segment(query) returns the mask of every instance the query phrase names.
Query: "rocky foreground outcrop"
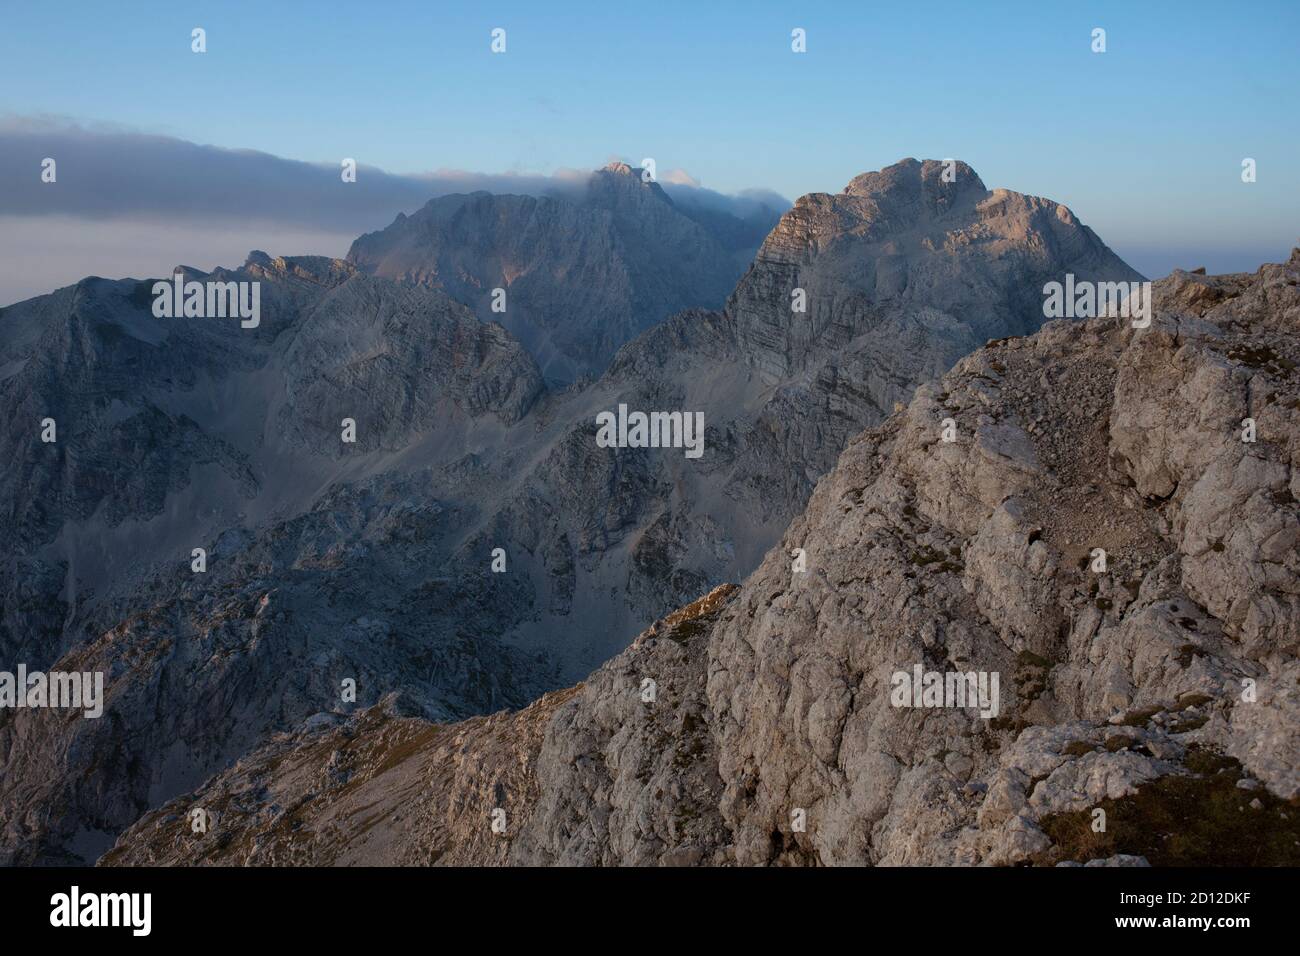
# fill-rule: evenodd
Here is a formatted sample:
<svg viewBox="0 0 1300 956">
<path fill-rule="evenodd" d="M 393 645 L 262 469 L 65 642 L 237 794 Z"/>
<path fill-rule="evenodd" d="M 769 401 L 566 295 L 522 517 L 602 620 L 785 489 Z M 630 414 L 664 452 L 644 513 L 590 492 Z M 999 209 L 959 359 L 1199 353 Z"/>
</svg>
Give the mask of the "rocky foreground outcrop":
<svg viewBox="0 0 1300 956">
<path fill-rule="evenodd" d="M 722 587 L 655 625 L 578 687 L 545 696 L 526 709 L 439 726 L 383 705 L 350 715 L 320 715 L 135 823 L 101 861 L 106 864 L 436 863 L 453 864 L 807 864 L 1300 863 L 1300 249 L 1288 263 L 1218 278 L 1179 271 L 1155 285 L 1155 321 L 1145 329 L 1117 317 L 1049 324 L 1036 334 L 988 344 L 882 424 L 856 436 L 784 537 L 740 588 Z M 996 707 L 902 706 L 893 678 L 918 666 L 925 671 L 999 675 Z M 194 833 L 195 810 L 210 815 L 207 833 Z"/>
</svg>

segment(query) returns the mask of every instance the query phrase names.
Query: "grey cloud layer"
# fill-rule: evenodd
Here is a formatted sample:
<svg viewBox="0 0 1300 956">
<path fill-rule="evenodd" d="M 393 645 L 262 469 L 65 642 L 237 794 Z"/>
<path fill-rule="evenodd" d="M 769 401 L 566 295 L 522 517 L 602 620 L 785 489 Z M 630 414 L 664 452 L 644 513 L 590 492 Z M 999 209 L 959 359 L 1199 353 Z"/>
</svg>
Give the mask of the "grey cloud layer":
<svg viewBox="0 0 1300 956">
<path fill-rule="evenodd" d="M 410 212 L 434 196 L 478 190 L 535 195 L 577 192 L 585 182 L 587 171 L 567 170 L 548 176 L 521 174 L 489 174 L 447 170 L 417 175 L 394 175 L 360 161 L 357 182 L 344 185 L 338 164 L 301 162 L 260 152 L 201 145 L 179 139 L 135 132 L 96 130 L 57 122 L 21 118 L 0 121 L 0 181 L 7 186 L 0 194 L 0 215 L 148 219 L 257 219 L 300 228 L 357 234 L 384 226 L 399 212 Z M 731 197 L 696 186 L 665 182 L 664 187 L 677 202 L 744 216 L 762 202 L 783 211 L 790 203 L 773 193 L 758 190 Z M 40 182 L 40 163 L 47 156 L 59 164 L 56 187 Z"/>
<path fill-rule="evenodd" d="M 89 128 L 46 118 L 0 117 L 0 307 L 70 284 L 88 275 L 111 277 L 161 275 L 180 263 L 206 269 L 239 264 L 254 247 L 284 255 L 344 255 L 355 236 L 387 226 L 400 211 L 410 213 L 435 196 L 479 190 L 532 195 L 574 194 L 584 186 L 588 171 L 564 170 L 550 176 L 442 171 L 419 175 L 393 175 L 361 162 L 356 183 L 343 184 L 338 164 L 301 162 L 260 152 L 201 145 L 175 138 L 114 129 Z M 682 206 L 746 217 L 764 203 L 781 212 L 791 204 L 772 192 L 757 190 L 730 196 L 689 184 L 663 182 L 664 189 Z M 57 162 L 57 183 L 50 185 L 40 180 L 41 161 L 48 156 Z"/>
</svg>

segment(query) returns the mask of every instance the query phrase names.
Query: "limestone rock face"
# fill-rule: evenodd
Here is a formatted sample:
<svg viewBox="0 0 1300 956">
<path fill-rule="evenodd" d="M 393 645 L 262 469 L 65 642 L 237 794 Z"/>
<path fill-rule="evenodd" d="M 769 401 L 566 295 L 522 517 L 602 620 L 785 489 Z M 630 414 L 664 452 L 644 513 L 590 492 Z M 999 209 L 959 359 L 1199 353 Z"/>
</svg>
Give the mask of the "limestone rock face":
<svg viewBox="0 0 1300 956">
<path fill-rule="evenodd" d="M 397 715 L 390 701 L 345 719 L 324 714 L 273 740 L 209 782 L 200 793 L 179 797 L 138 823 L 103 860 L 104 865 L 207 863 L 269 865 L 448 865 L 519 862 L 574 865 L 630 863 L 680 865 L 725 861 L 725 828 L 716 802 L 722 787 L 706 721 L 704 653 L 709 628 L 735 588 L 726 585 L 646 630 L 629 650 L 575 688 L 548 694 L 521 711 L 500 713 L 447 726 Z M 215 814 L 217 828 L 195 841 L 190 822 L 196 808 Z M 545 782 L 555 779 L 581 784 L 578 790 L 549 789 Z M 373 825 L 355 826 L 359 814 Z M 666 799 L 677 809 L 664 815 Z"/>
<path fill-rule="evenodd" d="M 907 161 L 857 179 L 843 195 L 806 197 L 784 216 L 721 310 L 687 308 L 620 346 L 603 375 L 559 387 L 545 382 L 546 355 L 488 318 L 458 301 L 447 262 L 526 237 L 492 223 L 508 197 L 463 197 L 426 217 L 438 238 L 438 279 L 361 260 L 379 239 L 361 239 L 352 261 L 253 254 L 242 268 L 189 278 L 261 282 L 262 321 L 253 329 L 222 319 L 154 320 L 148 282 L 91 280 L 0 314 L 0 395 L 14 413 L 0 417 L 0 446 L 19 466 L 2 474 L 12 507 L 0 520 L 11 541 L 0 586 L 0 652 L 33 667 L 83 659 L 109 674 L 108 711 L 98 724 L 38 712 L 0 713 L 0 862 L 93 860 L 139 814 L 197 786 L 261 741 L 318 713 L 346 714 L 392 698 L 402 713 L 445 723 L 528 702 L 590 675 L 654 621 L 757 569 L 851 440 L 985 339 L 1035 330 L 1043 321 L 1041 282 L 1071 274 L 1120 280 L 1134 275 L 1061 206 L 1011 193 L 988 193 L 969 167 Z M 944 467 L 914 468 L 915 506 L 970 542 L 967 605 L 1044 654 L 1043 620 L 1062 627 L 1068 616 L 1036 580 L 1051 566 L 1047 544 L 1008 536 L 1035 513 L 1018 500 L 1053 471 L 1030 424 L 990 413 L 959 415 L 964 443 L 928 452 Z M 532 245 L 542 271 L 570 217 L 596 216 L 628 244 L 681 234 L 673 249 L 691 251 L 703 228 L 628 168 L 595 175 L 578 210 L 556 206 Z M 706 429 L 703 456 L 689 459 L 682 448 L 600 447 L 595 417 L 625 404 L 634 411 L 702 413 Z M 636 265 L 677 291 L 698 288 L 648 251 Z M 830 752 L 843 702 L 821 703 L 818 752 Z M 390 250 L 394 256 L 427 254 L 418 229 Z M 38 422 L 48 413 L 59 419 L 60 442 L 40 444 Z M 1079 386 L 1099 401 L 1112 384 L 1078 373 Z M 573 327 L 601 324 L 599 303 L 587 303 Z M 1042 348 L 1064 352 L 1070 326 L 1062 324 Z M 917 398 L 939 419 L 938 391 Z M 191 571 L 193 549 L 206 551 L 207 570 Z M 356 703 L 340 696 L 344 680 L 356 681 Z M 807 311 L 792 310 L 795 288 L 806 292 Z M 1056 399 L 1063 415 L 1080 415 L 1074 400 Z M 344 420 L 355 423 L 356 442 L 343 440 Z M 538 854 L 577 853 L 538 842 Z M 992 384 L 970 384 L 992 402 Z"/>
<path fill-rule="evenodd" d="M 871 398 L 879 400 L 884 382 L 902 384 L 936 376 L 988 339 L 1033 332 L 1042 322 L 1042 284 L 1072 272 L 1079 280 L 1134 280 L 1139 278 L 1062 204 L 1001 189 L 990 192 L 967 164 L 907 159 L 883 170 L 857 176 L 840 195 L 812 194 L 800 198 L 765 241 L 750 272 L 729 303 L 739 338 L 759 368 L 779 376 L 824 360 L 826 355 L 847 352 L 854 357 L 851 365 Z M 807 293 L 807 314 L 791 313 L 792 289 Z M 911 393 L 901 389 L 887 399 L 907 399 Z"/>
<path fill-rule="evenodd" d="M 550 694 L 523 710 L 438 727 L 382 708 L 308 725 L 255 751 L 199 789 L 147 815 L 124 833 L 103 863 L 389 862 L 507 864 L 1077 864 L 1127 867 L 1188 862 L 1296 862 L 1300 750 L 1296 733 L 1298 525 L 1300 250 L 1286 263 L 1213 279 L 1178 273 L 1155 284 L 1155 321 L 1143 330 L 1118 317 L 1059 323 L 979 349 L 884 422 L 854 438 L 781 539 L 739 588 L 719 588 L 648 630 L 575 689 Z M 997 674 L 996 708 L 909 705 L 893 693 L 897 672 L 924 671 Z M 195 806 L 221 810 L 216 832 L 196 837 L 183 823 Z M 1254 441 L 1242 441 L 1245 418 L 1255 422 Z"/>
<path fill-rule="evenodd" d="M 349 250 L 348 261 L 375 275 L 435 286 L 474 309 L 484 321 L 499 321 L 530 349 L 548 378 L 563 383 L 602 372 L 618 348 L 654 324 L 687 307 L 719 307 L 777 217 L 771 209 L 751 222 L 722 214 L 725 221 L 693 215 L 692 209 L 679 208 L 661 187 L 624 163 L 614 163 L 592 174 L 580 194 L 533 197 L 479 192 L 438 197 L 410 216 L 402 215 L 387 229 L 360 237 Z M 504 290 L 503 311 L 494 311 L 494 289 Z"/>
<path fill-rule="evenodd" d="M 373 462 L 419 441 L 443 443 L 472 428 L 498 429 L 519 420 L 544 388 L 534 361 L 500 326 L 485 325 L 438 291 L 371 278 L 335 259 L 275 259 L 256 252 L 243 269 L 186 278 L 261 282 L 261 323 L 247 330 L 228 319 L 156 319 L 149 313 L 151 283 L 94 281 L 4 310 L 8 375 L 0 385 L 14 412 L 0 426 L 0 444 L 23 466 L 5 470 L 7 565 L 0 669 L 103 671 L 107 697 L 103 719 L 68 721 L 60 711 L 3 709 L 0 718 L 0 860 L 19 863 L 94 858 L 144 805 L 200 782 L 277 727 L 294 724 L 339 699 L 342 679 L 356 680 L 367 703 L 395 685 L 404 688 L 418 712 L 458 716 L 527 701 L 555 682 L 546 665 L 496 642 L 510 598 L 475 613 L 483 591 L 438 578 L 434 556 L 457 512 L 408 477 L 334 479 L 361 460 Z M 341 443 L 342 417 L 358 420 L 356 445 Z M 57 423 L 57 442 L 38 441 L 42 417 Z M 205 572 L 190 570 L 194 548 L 205 551 Z"/>
</svg>

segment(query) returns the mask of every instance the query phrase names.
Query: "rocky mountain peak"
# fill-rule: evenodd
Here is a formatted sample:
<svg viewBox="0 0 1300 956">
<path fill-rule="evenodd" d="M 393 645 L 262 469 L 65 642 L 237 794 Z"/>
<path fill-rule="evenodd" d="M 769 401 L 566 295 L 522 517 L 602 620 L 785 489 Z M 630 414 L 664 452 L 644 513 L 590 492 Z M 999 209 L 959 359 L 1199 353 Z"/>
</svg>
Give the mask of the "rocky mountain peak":
<svg viewBox="0 0 1300 956">
<path fill-rule="evenodd" d="M 634 213 L 645 214 L 642 204 L 651 201 L 673 206 L 672 200 L 656 181 L 644 177 L 643 170 L 620 161 L 615 161 L 592 173 L 587 182 L 587 201 L 600 206 L 615 207 L 626 204 L 625 213 L 630 214 Z"/>
<path fill-rule="evenodd" d="M 620 161 L 594 171 L 581 191 L 538 197 L 478 192 L 437 197 L 409 217 L 399 217 L 386 229 L 361 236 L 348 252 L 348 261 L 365 273 L 437 287 L 488 321 L 498 321 L 531 351 L 549 382 L 561 384 L 602 372 L 618 348 L 652 325 L 685 308 L 720 306 L 755 252 L 770 222 L 747 223 L 726 214 L 703 216 L 676 206 L 657 182 L 643 180 L 640 170 Z M 504 302 L 493 290 L 506 291 Z"/>
<path fill-rule="evenodd" d="M 865 172 L 853 178 L 844 190 L 844 194 L 869 198 L 896 206 L 922 202 L 932 211 L 951 207 L 959 198 L 982 199 L 987 192 L 985 185 L 976 172 L 966 162 L 958 161 L 919 160 L 907 158 L 880 170 Z"/>
<path fill-rule="evenodd" d="M 328 287 L 336 285 L 359 273 L 355 265 L 345 260 L 321 256 L 272 257 L 260 250 L 252 250 L 244 263 L 244 271 L 256 277 L 279 280 L 292 279 L 314 283 Z"/>
<path fill-rule="evenodd" d="M 635 170 L 626 162 L 615 160 L 606 164 L 599 172 L 604 172 L 622 176 L 639 176 L 639 171 Z"/>
<path fill-rule="evenodd" d="M 917 378 L 936 374 L 987 339 L 1032 332 L 1043 322 L 1040 286 L 1067 273 L 1091 280 L 1135 280 L 1141 277 L 1057 202 L 1006 191 L 991 194 L 967 164 L 907 159 L 881 170 L 858 175 L 841 194 L 807 194 L 782 216 L 761 247 L 753 265 L 734 291 L 726 309 L 737 320 L 737 333 L 764 372 L 779 378 L 851 343 L 874 338 L 893 358 L 869 374 L 882 383 L 896 377 L 899 341 L 911 341 L 910 357 L 934 349 L 916 368 Z"/>
</svg>

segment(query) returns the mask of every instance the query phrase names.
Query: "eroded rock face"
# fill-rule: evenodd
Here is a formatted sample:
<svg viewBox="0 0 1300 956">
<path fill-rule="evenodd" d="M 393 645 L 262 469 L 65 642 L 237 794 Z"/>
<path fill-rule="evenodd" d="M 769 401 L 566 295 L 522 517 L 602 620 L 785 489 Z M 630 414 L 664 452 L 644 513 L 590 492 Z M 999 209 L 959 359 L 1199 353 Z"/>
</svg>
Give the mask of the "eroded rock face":
<svg viewBox="0 0 1300 956">
<path fill-rule="evenodd" d="M 451 447 L 473 430 L 498 431 L 518 422 L 544 390 L 537 364 L 500 326 L 484 324 L 439 291 L 365 276 L 343 261 L 316 258 L 277 259 L 255 252 L 243 268 L 187 279 L 260 282 L 261 322 L 251 329 L 227 319 L 155 319 L 149 282 L 94 280 L 5 310 L 3 396 L 12 412 L 0 426 L 0 444 L 21 466 L 3 472 L 10 508 L 0 519 L 7 545 L 0 655 L 4 670 L 78 667 L 105 672 L 108 699 L 103 719 L 67 722 L 51 712 L 2 710 L 0 719 L 0 860 L 57 862 L 95 856 L 142 806 L 198 783 L 277 727 L 295 724 L 339 696 L 340 680 L 395 679 L 419 712 L 454 717 L 528 701 L 555 683 L 553 666 L 498 644 L 502 614 L 524 603 L 505 586 L 489 594 L 478 579 L 454 583 L 440 571 L 466 514 L 408 471 L 373 479 L 375 464 L 422 441 Z M 36 437 L 46 416 L 57 422 L 57 442 L 41 443 Z M 342 418 L 358 420 L 356 443 L 341 442 Z M 204 549 L 206 572 L 191 572 L 191 552 Z"/>
<path fill-rule="evenodd" d="M 425 282 L 389 280 L 337 259 L 251 257 L 243 269 L 214 276 L 263 282 L 261 325 L 153 320 L 145 283 L 86 281 L 72 296 L 79 346 L 64 345 L 78 397 L 56 395 L 57 369 L 30 383 L 52 350 L 31 343 L 62 328 L 68 290 L 5 311 L 2 389 L 27 402 L 0 438 L 23 461 L 42 407 L 64 399 L 72 417 L 46 471 L 15 471 L 13 522 L 25 534 L 0 620 L 0 641 L 46 663 L 81 653 L 114 677 L 103 729 L 25 715 L 0 732 L 0 852 L 23 862 L 88 858 L 146 809 L 195 786 L 270 733 L 290 730 L 313 713 L 345 711 L 339 684 L 353 678 L 362 708 L 395 693 L 410 713 L 445 722 L 527 702 L 583 677 L 623 649 L 645 626 L 727 580 L 744 580 L 786 529 L 849 440 L 987 336 L 1033 330 L 1043 321 L 1039 283 L 1066 273 L 1122 279 L 1133 274 L 1056 203 L 987 190 L 965 165 L 946 183 L 941 163 L 908 161 L 856 181 L 842 196 L 809 196 L 786 215 L 722 311 L 688 309 L 624 345 L 600 379 L 550 389 L 523 343 Z M 945 448 L 961 492 L 918 476 L 919 494 L 961 534 L 976 534 L 978 508 L 997 508 L 1011 488 L 1031 488 L 1046 467 L 1017 425 L 974 421 L 976 456 Z M 600 448 L 594 418 L 617 407 L 704 414 L 704 456 L 688 459 L 681 449 Z M 993 578 L 970 601 L 996 617 L 999 587 L 1035 594 L 1033 571 L 1014 570 L 1020 548 L 991 527 L 970 555 Z M 594 203 L 643 202 L 669 206 L 628 170 L 611 170 L 593 180 Z M 103 447 L 118 420 L 156 431 L 157 456 L 116 457 Z M 1037 614 L 1061 614 L 1039 593 L 1031 608 L 1007 614 L 1007 627 L 1034 628 Z M 115 754 L 122 740 L 116 775 L 102 780 L 86 772 Z M 208 571 L 190 572 L 192 548 L 207 549 Z M 794 287 L 807 293 L 808 311 L 792 311 Z M 356 443 L 341 441 L 343 419 L 356 422 Z M 49 487 L 76 493 L 51 505 Z M 506 571 L 490 569 L 500 548 Z"/>
<path fill-rule="evenodd" d="M 826 354 L 850 353 L 855 375 L 871 398 L 891 402 L 910 398 L 909 384 L 939 376 L 959 358 L 990 339 L 1033 332 L 1042 324 L 1042 285 L 1071 271 L 1079 280 L 1134 280 L 1141 277 L 1118 258 L 1062 204 L 1001 189 L 988 191 L 975 171 L 965 164 L 908 159 L 880 171 L 858 175 L 841 194 L 810 194 L 799 199 L 764 242 L 753 267 L 727 306 L 736 319 L 737 337 L 760 369 L 778 376 L 825 360 Z M 807 292 L 808 313 L 791 315 L 792 289 Z M 901 387 L 892 395 L 881 388 L 890 381 Z"/>
<path fill-rule="evenodd" d="M 581 194 L 538 197 L 476 193 L 435 198 L 411 216 L 401 215 L 387 229 L 360 237 L 352 246 L 347 260 L 375 275 L 435 286 L 470 306 L 485 321 L 499 321 L 535 355 L 547 378 L 562 383 L 601 374 L 618 348 L 654 324 L 687 307 L 719 307 L 778 216 L 773 210 L 751 222 L 727 216 L 725 222 L 693 218 L 690 210 L 678 208 L 659 185 L 624 163 L 614 163 L 592 174 Z M 505 291 L 504 311 L 493 311 L 494 289 Z"/>
<path fill-rule="evenodd" d="M 784 555 L 772 555 L 745 587 L 735 619 L 715 631 L 709 700 L 717 717 L 721 777 L 730 783 L 723 801 L 741 863 L 777 860 L 768 839 L 794 806 L 811 807 L 808 834 L 793 836 L 800 849 L 824 862 L 922 863 L 1017 862 L 1052 849 L 1037 825 L 1046 817 L 1130 794 L 1147 779 L 1179 771 L 1186 747 L 1197 745 L 1244 756 L 1256 746 L 1273 752 L 1243 760 L 1246 771 L 1284 800 L 1295 794 L 1297 744 L 1278 735 L 1293 719 L 1284 700 L 1243 702 L 1242 679 L 1250 678 L 1288 699 L 1291 689 L 1270 674 L 1296 656 L 1297 508 L 1289 487 L 1300 419 L 1294 406 L 1298 258 L 1256 274 L 1206 280 L 1178 274 L 1156 285 L 1158 321 L 1144 331 L 1107 319 L 1050 325 L 1037 335 L 988 348 L 961 362 L 938 389 L 923 388 L 905 413 L 850 447 L 784 541 L 809 551 L 810 573 L 791 576 Z M 999 721 L 970 720 L 969 712 L 898 709 L 888 701 L 889 674 L 917 662 L 929 669 L 999 671 L 1007 693 Z M 1213 523 L 1225 505 L 1234 512 L 1221 527 L 1242 549 L 1206 576 L 1200 562 L 1221 555 L 1188 530 Z M 1218 305 L 1187 306 L 1186 283 L 1214 282 Z M 1139 728 L 1130 744 L 1110 750 L 1111 721 Z M 1241 442 L 1242 419 L 1252 415 L 1264 425 L 1255 444 Z M 957 442 L 941 442 L 941 421 L 957 422 Z M 1095 548 L 1107 550 L 1106 571 L 1091 570 Z M 1261 721 L 1249 744 L 1234 726 Z M 1284 826 L 1275 807 L 1265 825 Z M 1154 483 L 1169 468 L 1176 481 Z"/>
<path fill-rule="evenodd" d="M 102 861 L 107 865 L 207 863 L 449 865 L 522 862 L 576 865 L 723 862 L 726 830 L 716 803 L 721 788 L 706 719 L 704 663 L 708 629 L 735 589 L 726 585 L 646 630 L 629 650 L 578 687 L 545 695 L 527 708 L 444 726 L 398 716 L 390 702 L 348 718 L 321 714 L 292 734 L 282 734 L 208 783 L 200 793 L 177 798 L 137 824 Z M 191 823 L 195 809 L 211 812 L 218 822 L 209 839 L 195 843 Z M 563 779 L 580 786 L 573 790 L 550 789 L 546 781 Z"/>
<path fill-rule="evenodd" d="M 329 730 L 309 726 L 258 751 L 193 793 L 145 817 L 124 834 L 104 863 L 378 862 L 720 864 L 917 864 L 1295 862 L 1300 761 L 1295 708 L 1300 645 L 1295 609 L 1300 586 L 1295 456 L 1300 445 L 1300 249 L 1288 263 L 1212 279 L 1179 272 L 1156 284 L 1156 320 L 1143 330 L 1118 317 L 1049 325 L 1036 335 L 989 344 L 850 445 L 782 539 L 739 589 L 719 589 L 652 628 L 575 690 L 548 695 L 528 709 L 439 728 L 372 710 Z M 999 674 L 996 717 L 969 707 L 903 707 L 890 697 L 895 672 L 922 669 Z M 203 805 L 224 808 L 217 833 L 198 838 L 184 826 L 184 814 Z M 360 825 L 354 814 L 384 792 L 401 793 L 386 803 Z M 493 810 L 505 811 L 505 832 L 492 832 Z M 1255 442 L 1242 442 L 1245 418 L 1253 419 Z M 1101 834 L 1091 827 L 1099 809 L 1110 823 Z M 955 441 L 943 441 L 945 418 L 956 424 Z M 794 570 L 793 551 L 803 549 L 807 570 Z M 350 784 L 320 783 L 345 773 Z"/>
</svg>

